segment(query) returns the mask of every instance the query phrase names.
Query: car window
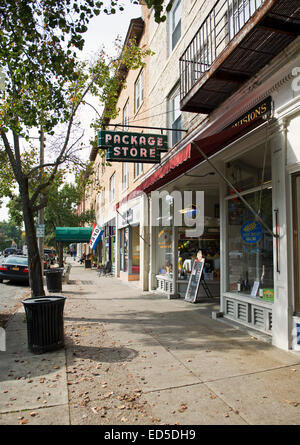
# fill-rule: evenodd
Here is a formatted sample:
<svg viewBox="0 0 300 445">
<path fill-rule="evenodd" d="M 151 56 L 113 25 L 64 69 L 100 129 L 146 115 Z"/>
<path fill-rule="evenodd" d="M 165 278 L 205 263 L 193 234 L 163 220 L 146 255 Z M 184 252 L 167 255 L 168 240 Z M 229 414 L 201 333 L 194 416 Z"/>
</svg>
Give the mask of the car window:
<svg viewBox="0 0 300 445">
<path fill-rule="evenodd" d="M 10 256 L 5 259 L 2 264 L 13 265 L 22 265 L 27 266 L 28 264 L 28 258 L 26 257 L 14 256 Z"/>
</svg>

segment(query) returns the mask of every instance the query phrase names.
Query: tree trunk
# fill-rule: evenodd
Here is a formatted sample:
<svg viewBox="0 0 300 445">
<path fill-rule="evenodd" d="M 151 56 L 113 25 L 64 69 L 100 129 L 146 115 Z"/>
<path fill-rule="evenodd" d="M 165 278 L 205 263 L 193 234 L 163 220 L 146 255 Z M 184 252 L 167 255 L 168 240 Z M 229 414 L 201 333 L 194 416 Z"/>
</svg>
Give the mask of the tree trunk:
<svg viewBox="0 0 300 445">
<path fill-rule="evenodd" d="M 31 291 L 31 295 L 33 298 L 45 296 L 42 273 L 41 261 L 38 246 L 36 234 L 36 230 L 32 208 L 29 198 L 28 184 L 25 180 L 23 183 L 19 185 L 20 194 L 22 202 L 22 206 L 24 221 L 26 235 L 26 239 L 28 251 L 28 257 L 29 279 Z"/>
</svg>

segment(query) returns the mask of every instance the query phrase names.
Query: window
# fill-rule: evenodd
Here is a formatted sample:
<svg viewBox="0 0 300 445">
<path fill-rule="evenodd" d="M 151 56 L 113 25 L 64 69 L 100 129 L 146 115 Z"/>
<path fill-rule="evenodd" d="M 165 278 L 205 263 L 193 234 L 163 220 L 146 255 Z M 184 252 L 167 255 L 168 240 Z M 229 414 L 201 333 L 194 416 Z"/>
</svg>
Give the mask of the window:
<svg viewBox="0 0 300 445">
<path fill-rule="evenodd" d="M 110 186 L 109 192 L 110 196 L 110 202 L 114 201 L 115 199 L 115 172 L 110 178 L 109 186 Z"/>
<path fill-rule="evenodd" d="M 144 93 L 144 73 L 142 70 L 141 73 L 139 75 L 135 84 L 135 112 L 137 112 L 141 105 L 143 101 Z"/>
<path fill-rule="evenodd" d="M 273 238 L 255 217 L 241 200 L 232 197 L 228 202 L 228 291 L 251 295 L 253 297 L 259 297 L 272 302 L 274 294 L 273 263 Z M 255 210 L 259 212 L 261 217 L 268 227 L 272 228 L 272 186 L 268 186 L 249 193 L 245 192 L 245 197 L 248 202 Z"/>
<path fill-rule="evenodd" d="M 127 131 L 129 122 L 129 103 L 128 100 L 123 110 L 123 131 Z"/>
<path fill-rule="evenodd" d="M 169 128 L 175 129 L 181 129 L 182 121 L 181 117 L 180 104 L 180 98 L 179 85 L 177 85 L 170 95 L 168 101 L 168 116 Z M 172 146 L 176 144 L 181 138 L 181 131 L 171 131 L 169 137 Z"/>
<path fill-rule="evenodd" d="M 128 163 L 126 162 L 125 161 L 122 165 L 122 190 L 124 190 L 128 188 L 129 179 L 128 174 L 129 174 Z"/>
<path fill-rule="evenodd" d="M 239 0 L 235 0 L 232 4 L 230 13 L 229 11 L 228 22 L 229 40 L 231 40 L 241 29 L 255 12 L 262 4 L 264 0 L 245 0 L 241 1 Z"/>
<path fill-rule="evenodd" d="M 139 175 L 143 173 L 143 164 L 141 163 L 135 163 L 134 166 L 134 176 L 135 178 L 139 176 Z"/>
<path fill-rule="evenodd" d="M 169 29 L 170 51 L 170 52 L 173 50 L 181 36 L 181 0 L 176 0 L 178 1 L 175 1 L 169 16 L 170 18 Z"/>
<path fill-rule="evenodd" d="M 129 228 L 127 227 L 120 230 L 120 270 L 126 272 L 128 271 L 128 261 L 129 241 Z"/>
</svg>

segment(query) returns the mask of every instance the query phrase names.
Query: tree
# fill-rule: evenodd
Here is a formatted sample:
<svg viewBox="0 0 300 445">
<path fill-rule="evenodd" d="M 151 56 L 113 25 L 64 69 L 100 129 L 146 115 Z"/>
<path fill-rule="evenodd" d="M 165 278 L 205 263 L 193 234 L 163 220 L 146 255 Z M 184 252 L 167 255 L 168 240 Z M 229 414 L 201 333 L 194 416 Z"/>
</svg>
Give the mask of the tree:
<svg viewBox="0 0 300 445">
<path fill-rule="evenodd" d="M 84 43 L 83 35 L 92 16 L 100 13 L 103 3 L 92 0 L 82 0 L 77 3 L 72 0 L 0 0 L 0 70 L 2 74 L 3 86 L 0 96 L 0 136 L 3 145 L 0 149 L 0 196 L 12 196 L 13 190 L 17 186 L 26 234 L 26 241 L 28 249 L 29 277 L 32 297 L 44 295 L 41 264 L 35 229 L 35 216 L 37 211 L 46 206 L 49 189 L 62 167 L 71 169 L 71 163 L 79 165 L 78 146 L 81 136 L 73 138 L 71 133 L 76 125 L 76 116 L 88 93 L 98 96 L 101 103 L 106 103 L 110 117 L 116 115 L 116 105 L 117 93 L 124 81 L 121 68 L 135 69 L 143 65 L 143 58 L 150 52 L 139 49 L 133 42 L 124 49 L 118 58 L 110 59 L 102 51 L 93 65 L 87 65 L 78 60 L 78 50 L 82 50 Z M 39 149 L 30 140 L 32 129 L 40 129 L 40 144 L 43 148 L 45 133 L 54 137 L 57 125 L 65 125 L 64 136 L 56 147 L 49 152 L 45 162 L 40 162 Z M 115 13 L 117 2 L 110 0 L 102 12 Z M 161 2 L 148 2 L 148 6 L 153 5 L 156 10 Z"/>
<path fill-rule="evenodd" d="M 16 225 L 11 221 L 7 222 L 6 221 L 2 221 L 1 223 L 0 221 L 0 250 L 3 250 L 8 247 L 11 247 L 13 241 L 18 245 L 16 246 L 20 247 L 22 230 L 21 230 L 20 226 Z"/>
</svg>

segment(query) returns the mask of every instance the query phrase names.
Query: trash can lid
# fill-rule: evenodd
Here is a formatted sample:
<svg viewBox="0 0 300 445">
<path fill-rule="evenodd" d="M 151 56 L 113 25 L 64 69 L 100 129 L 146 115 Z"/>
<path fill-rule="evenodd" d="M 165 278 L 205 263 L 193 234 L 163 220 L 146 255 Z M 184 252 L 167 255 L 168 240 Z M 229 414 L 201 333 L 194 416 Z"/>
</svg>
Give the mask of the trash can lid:
<svg viewBox="0 0 300 445">
<path fill-rule="evenodd" d="M 62 296 L 47 296 L 43 297 L 29 298 L 22 301 L 23 304 L 35 304 L 48 303 L 52 303 L 66 299 L 66 297 Z"/>
</svg>

